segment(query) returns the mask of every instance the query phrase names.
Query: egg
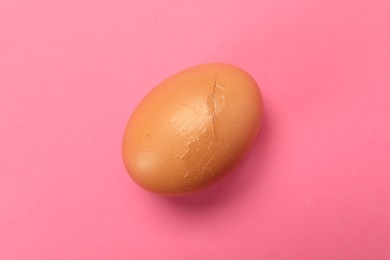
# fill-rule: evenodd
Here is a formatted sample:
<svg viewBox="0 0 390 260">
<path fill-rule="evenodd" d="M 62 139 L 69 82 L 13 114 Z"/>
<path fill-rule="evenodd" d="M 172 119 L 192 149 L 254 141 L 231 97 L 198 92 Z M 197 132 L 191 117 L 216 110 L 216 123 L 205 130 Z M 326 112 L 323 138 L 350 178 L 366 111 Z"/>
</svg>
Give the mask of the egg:
<svg viewBox="0 0 390 260">
<path fill-rule="evenodd" d="M 139 104 L 135 109 L 128 122 L 123 139 L 122 153 L 125 166 L 129 174 L 135 182 L 145 189 L 158 194 L 169 195 L 177 195 L 189 193 L 203 188 L 215 182 L 223 177 L 239 162 L 252 146 L 260 127 L 263 115 L 261 94 L 256 82 L 248 73 L 237 67 L 228 64 L 212 63 L 197 66 L 184 70 L 168 78 L 155 87 Z"/>
</svg>

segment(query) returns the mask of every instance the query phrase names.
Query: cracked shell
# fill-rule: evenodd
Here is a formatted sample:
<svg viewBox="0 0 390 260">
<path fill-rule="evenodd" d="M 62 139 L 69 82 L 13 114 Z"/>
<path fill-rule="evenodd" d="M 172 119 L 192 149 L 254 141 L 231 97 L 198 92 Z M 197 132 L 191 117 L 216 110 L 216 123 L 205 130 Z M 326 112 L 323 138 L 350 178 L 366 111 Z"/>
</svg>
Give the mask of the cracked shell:
<svg viewBox="0 0 390 260">
<path fill-rule="evenodd" d="M 234 66 L 216 63 L 196 66 L 180 72 L 168 78 L 152 90 L 138 105 L 130 118 L 125 131 L 122 150 L 123 158 L 126 168 L 133 180 L 142 187 L 154 193 L 169 195 L 176 195 L 183 194 L 198 190 L 213 183 L 222 177 L 239 162 L 252 145 L 259 130 L 262 118 L 262 101 L 259 89 L 254 79 L 246 72 Z"/>
</svg>

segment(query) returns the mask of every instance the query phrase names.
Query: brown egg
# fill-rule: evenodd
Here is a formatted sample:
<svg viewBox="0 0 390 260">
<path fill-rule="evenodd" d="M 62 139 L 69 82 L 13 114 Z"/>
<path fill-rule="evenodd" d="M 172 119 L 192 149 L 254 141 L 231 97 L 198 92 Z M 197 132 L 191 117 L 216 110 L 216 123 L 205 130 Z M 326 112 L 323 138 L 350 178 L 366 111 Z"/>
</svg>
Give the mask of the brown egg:
<svg viewBox="0 0 390 260">
<path fill-rule="evenodd" d="M 206 64 L 187 69 L 172 76 L 161 83 L 146 96 L 134 111 L 128 123 L 123 140 L 123 158 L 127 170 L 134 181 L 147 190 L 160 194 L 173 195 L 189 193 L 209 185 L 224 176 L 233 166 L 237 164 L 249 149 L 254 141 L 259 129 L 262 118 L 262 101 L 259 89 L 254 79 L 244 71 L 234 66 L 223 64 Z"/>
</svg>

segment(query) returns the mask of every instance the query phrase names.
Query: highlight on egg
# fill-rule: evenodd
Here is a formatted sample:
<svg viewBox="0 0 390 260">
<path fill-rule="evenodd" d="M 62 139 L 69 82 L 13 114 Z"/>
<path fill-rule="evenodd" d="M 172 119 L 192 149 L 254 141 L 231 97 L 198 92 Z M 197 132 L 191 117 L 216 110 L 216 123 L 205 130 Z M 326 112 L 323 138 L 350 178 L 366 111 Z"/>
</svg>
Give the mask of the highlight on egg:
<svg viewBox="0 0 390 260">
<path fill-rule="evenodd" d="M 146 95 L 133 112 L 126 127 L 122 147 L 122 153 L 125 166 L 129 174 L 135 182 L 145 189 L 158 194 L 169 195 L 175 195 L 186 194 L 206 187 L 227 174 L 243 157 L 250 149 L 259 131 L 263 115 L 262 100 L 259 88 L 256 82 L 248 73 L 237 67 L 231 65 L 219 63 L 213 63 L 191 67 L 168 78 L 155 87 L 150 93 Z"/>
</svg>

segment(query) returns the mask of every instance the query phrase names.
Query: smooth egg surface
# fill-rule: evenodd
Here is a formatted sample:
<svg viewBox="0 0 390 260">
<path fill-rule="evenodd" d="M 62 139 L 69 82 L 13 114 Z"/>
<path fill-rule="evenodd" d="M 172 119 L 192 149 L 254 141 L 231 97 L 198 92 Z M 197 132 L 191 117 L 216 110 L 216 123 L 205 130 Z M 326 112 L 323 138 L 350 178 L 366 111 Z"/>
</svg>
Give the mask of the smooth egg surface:
<svg viewBox="0 0 390 260">
<path fill-rule="evenodd" d="M 252 145 L 259 130 L 262 118 L 262 98 L 258 87 L 255 81 L 248 73 L 232 65 L 214 63 L 196 66 L 180 72 L 168 78 L 152 90 L 137 106 L 129 120 L 124 134 L 122 151 L 124 163 L 129 174 L 140 186 L 154 193 L 169 195 L 176 195 L 188 193 L 205 187 L 224 176 L 231 168 L 239 162 Z"/>
</svg>

